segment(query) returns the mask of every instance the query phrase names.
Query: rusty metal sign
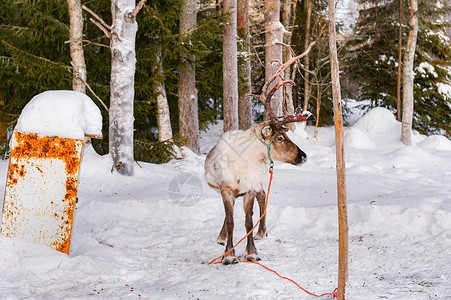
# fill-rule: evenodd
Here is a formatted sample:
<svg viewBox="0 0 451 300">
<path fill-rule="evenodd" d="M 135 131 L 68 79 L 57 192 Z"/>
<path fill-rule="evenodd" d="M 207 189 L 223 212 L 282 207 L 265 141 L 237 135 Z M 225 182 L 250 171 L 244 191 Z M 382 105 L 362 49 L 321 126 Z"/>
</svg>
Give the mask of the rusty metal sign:
<svg viewBox="0 0 451 300">
<path fill-rule="evenodd" d="M 11 146 L 11 150 L 3 210 L 2 222 L 0 231 L 2 235 L 30 242 L 46 245 L 54 249 L 68 254 L 70 245 L 73 218 L 76 200 L 79 172 L 83 147 L 83 140 L 46 136 L 30 133 L 14 131 Z"/>
</svg>

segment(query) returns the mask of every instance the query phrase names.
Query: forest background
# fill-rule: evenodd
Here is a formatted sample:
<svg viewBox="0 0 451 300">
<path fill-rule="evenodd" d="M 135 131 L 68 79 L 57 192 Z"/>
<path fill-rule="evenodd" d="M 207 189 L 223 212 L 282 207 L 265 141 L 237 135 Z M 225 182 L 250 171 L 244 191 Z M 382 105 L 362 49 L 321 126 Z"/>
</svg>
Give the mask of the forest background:
<svg viewBox="0 0 451 300">
<path fill-rule="evenodd" d="M 134 156 L 137 161 L 165 162 L 175 156 L 172 145 L 181 145 L 186 141 L 179 134 L 179 96 L 178 84 L 180 71 L 189 53 L 195 63 L 196 86 L 197 90 L 199 130 L 203 130 L 223 116 L 223 39 L 228 15 L 223 13 L 222 0 L 197 2 L 196 25 L 188 38 L 180 32 L 181 0 L 148 1 L 137 16 L 135 92 L 134 97 Z M 69 14 L 67 1 L 41 0 L 6 0 L 0 2 L 0 137 L 3 152 L 7 151 L 8 138 L 22 109 L 32 97 L 46 90 L 72 89 L 73 68 L 71 62 L 69 39 Z M 360 101 L 363 111 L 380 105 L 397 114 L 397 87 L 399 38 L 399 1 L 360 0 L 356 2 L 338 3 L 348 14 L 339 19 L 339 54 L 343 99 Z M 449 1 L 420 0 L 418 9 L 419 27 L 415 56 L 414 101 L 415 105 L 413 128 L 424 134 L 441 134 L 451 137 L 451 47 L 449 37 L 451 7 Z M 280 18 L 285 30 L 284 41 L 298 54 L 304 51 L 311 42 L 315 41 L 312 51 L 288 74 L 296 83 L 295 88 L 283 91 L 285 104 L 291 98 L 294 106 L 317 113 L 319 127 L 333 123 L 327 24 L 327 2 L 323 0 L 281 1 Z M 253 0 L 249 2 L 249 33 L 245 36 L 238 31 L 239 94 L 260 93 L 265 80 L 265 30 L 264 25 L 265 1 Z M 110 39 L 90 20 L 91 14 L 83 9 L 83 47 L 87 73 L 87 82 L 97 96 L 109 107 L 111 63 Z M 164 141 L 158 141 L 157 110 L 157 90 L 161 85 L 165 88 L 174 138 Z M 108 24 L 112 23 L 111 0 L 91 1 L 80 1 Z M 99 154 L 108 154 L 108 113 L 90 90 L 85 91 L 102 109 L 104 139 L 92 142 Z M 408 1 L 400 2 L 404 5 L 402 23 L 402 52 L 405 48 L 409 25 Z M 263 107 L 257 100 L 248 98 L 253 103 L 252 120 L 263 120 Z M 251 62 L 251 90 L 246 84 L 244 66 Z"/>
</svg>

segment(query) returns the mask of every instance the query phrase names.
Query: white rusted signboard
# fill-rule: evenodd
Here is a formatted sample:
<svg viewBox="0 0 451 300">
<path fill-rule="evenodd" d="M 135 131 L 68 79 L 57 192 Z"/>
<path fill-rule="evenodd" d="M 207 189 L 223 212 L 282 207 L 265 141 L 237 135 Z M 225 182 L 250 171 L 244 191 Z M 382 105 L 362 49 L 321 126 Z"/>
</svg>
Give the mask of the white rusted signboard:
<svg viewBox="0 0 451 300">
<path fill-rule="evenodd" d="M 68 254 L 69 250 L 73 218 L 75 206 L 79 173 L 83 147 L 83 140 L 48 136 L 14 131 L 13 135 L 3 210 L 2 222 L 0 231 L 2 235 L 30 242 L 46 245 L 54 249 Z"/>
</svg>

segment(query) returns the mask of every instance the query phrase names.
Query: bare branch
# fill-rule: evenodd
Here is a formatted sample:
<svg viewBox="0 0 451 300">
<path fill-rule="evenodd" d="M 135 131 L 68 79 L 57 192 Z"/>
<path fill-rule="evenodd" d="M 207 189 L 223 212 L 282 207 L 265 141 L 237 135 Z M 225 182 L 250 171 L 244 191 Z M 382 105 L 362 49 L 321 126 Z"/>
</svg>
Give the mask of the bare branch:
<svg viewBox="0 0 451 300">
<path fill-rule="evenodd" d="M 108 48 L 109 50 L 110 46 L 104 44 L 93 42 L 89 40 L 83 40 L 81 41 L 88 44 L 88 45 L 90 44 L 98 46 Z"/>
<path fill-rule="evenodd" d="M 111 39 L 111 32 L 109 31 L 99 23 L 93 19 L 92 18 L 88 19 L 93 23 L 100 29 L 101 29 L 108 38 Z"/>
<path fill-rule="evenodd" d="M 89 13 L 94 17 L 105 27 L 110 31 L 111 31 L 111 26 L 110 26 L 101 18 L 91 10 L 87 7 L 84 5 L 83 4 L 82 8 Z"/>
<path fill-rule="evenodd" d="M 81 79 L 86 86 L 90 91 L 103 106 L 107 112 L 109 111 L 108 107 L 105 104 L 97 95 L 92 89 L 88 83 L 79 75 L 78 70 L 73 64 L 72 60 L 71 62 L 71 66 L 72 65 L 76 73 L 76 76 Z"/>
<path fill-rule="evenodd" d="M 137 15 L 141 9 L 144 5 L 146 1 L 147 0 L 141 0 L 136 6 L 133 11 L 129 14 L 129 17 L 135 19 Z"/>
<path fill-rule="evenodd" d="M 93 42 L 89 40 L 82 40 L 82 42 L 87 44 L 90 45 L 90 44 L 102 47 L 109 48 L 110 48 L 109 46 L 104 44 Z M 71 40 L 68 40 L 63 42 L 66 44 L 67 44 L 71 42 Z"/>
</svg>

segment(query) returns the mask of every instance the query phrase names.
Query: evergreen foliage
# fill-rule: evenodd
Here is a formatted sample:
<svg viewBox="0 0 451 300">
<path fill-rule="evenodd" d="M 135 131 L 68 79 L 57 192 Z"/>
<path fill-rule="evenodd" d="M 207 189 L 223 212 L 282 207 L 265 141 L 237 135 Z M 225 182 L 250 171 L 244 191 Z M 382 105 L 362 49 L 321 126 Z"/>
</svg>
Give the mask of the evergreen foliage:
<svg viewBox="0 0 451 300">
<path fill-rule="evenodd" d="M 136 40 L 137 61 L 135 79 L 135 158 L 143 161 L 164 162 L 174 156 L 173 146 L 181 146 L 184 142 L 176 137 L 171 141 L 161 143 L 157 142 L 158 132 L 156 121 L 156 96 L 153 88 L 155 81 L 164 81 L 166 88 L 174 132 L 178 132 L 177 82 L 181 51 L 188 51 L 196 55 L 196 83 L 199 90 L 199 120 L 201 129 L 205 129 L 208 124 L 214 121 L 221 107 L 219 104 L 222 97 L 222 44 L 222 18 L 217 7 L 203 6 L 198 15 L 198 26 L 191 37 L 192 43 L 184 43 L 178 28 L 180 5 L 180 0 L 149 1 L 137 16 L 138 28 Z M 26 104 L 33 96 L 47 90 L 72 89 L 72 68 L 70 64 L 69 39 L 69 16 L 66 2 L 49 0 L 6 0 L 0 2 L 0 122 L 3 128 L 2 138 L 6 141 L 6 129 L 12 127 Z M 87 82 L 108 107 L 109 106 L 111 55 L 109 47 L 109 39 L 89 19 L 93 17 L 84 11 L 84 52 L 87 69 Z M 111 0 L 88 0 L 82 2 L 104 20 L 107 24 L 111 24 Z M 108 154 L 108 112 L 97 102 L 102 112 L 104 140 L 92 140 L 94 148 L 101 154 Z M 161 45 L 164 68 L 164 79 L 151 72 L 151 62 L 155 60 L 156 44 Z M 87 91 L 88 95 L 96 102 L 94 95 Z"/>
<path fill-rule="evenodd" d="M 399 22 L 398 24 L 399 1 L 393 0 L 378 2 L 377 6 L 375 0 L 360 0 L 362 8 L 359 19 L 354 29 L 354 37 L 345 45 L 351 54 L 345 64 L 345 76 L 355 83 L 360 88 L 351 95 L 358 100 L 370 100 L 370 107 L 381 106 L 396 111 L 397 92 L 398 38 Z M 443 19 L 451 10 L 449 4 L 445 1 L 420 0 L 418 12 L 419 20 L 419 29 L 417 46 L 415 55 L 414 104 L 414 128 L 424 134 L 441 133 L 450 136 L 450 115 L 451 99 L 444 94 L 439 92 L 440 85 L 450 85 L 451 71 L 451 44 L 444 34 L 445 29 L 450 26 Z M 403 52 L 405 46 L 408 30 L 408 1 L 404 1 L 403 32 Z M 420 73 L 419 67 L 426 63 L 432 68 Z"/>
</svg>

